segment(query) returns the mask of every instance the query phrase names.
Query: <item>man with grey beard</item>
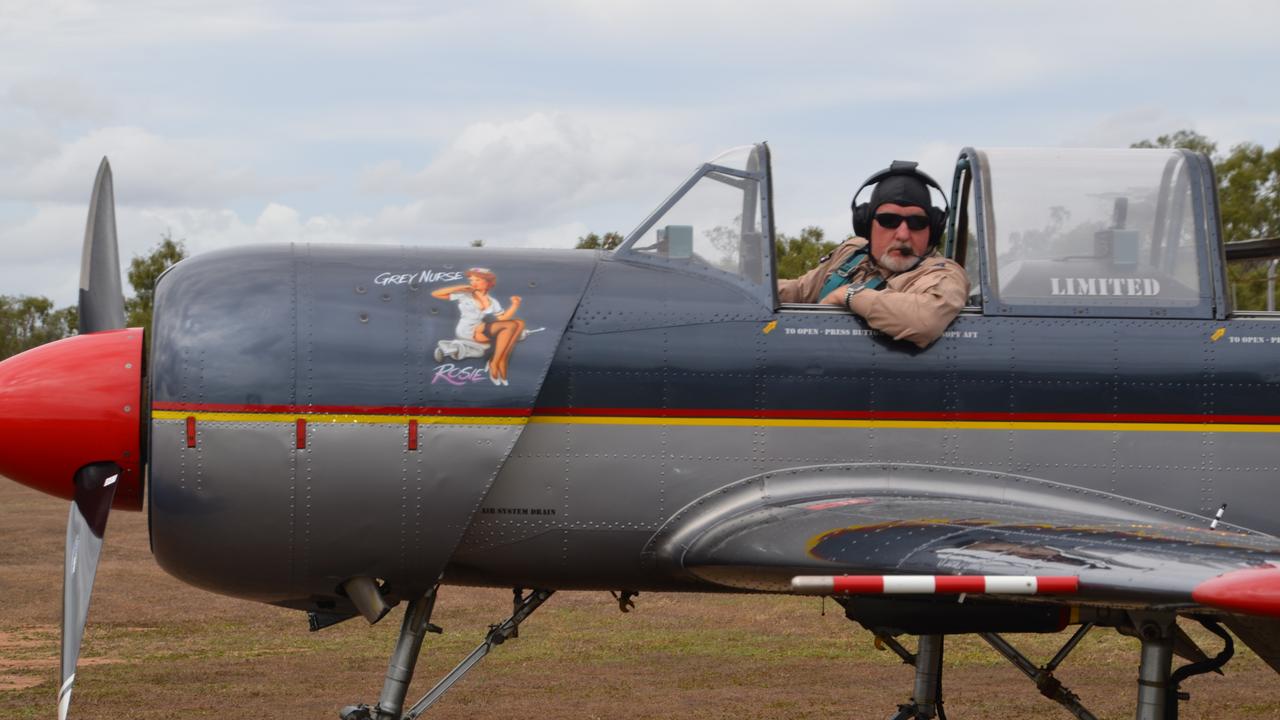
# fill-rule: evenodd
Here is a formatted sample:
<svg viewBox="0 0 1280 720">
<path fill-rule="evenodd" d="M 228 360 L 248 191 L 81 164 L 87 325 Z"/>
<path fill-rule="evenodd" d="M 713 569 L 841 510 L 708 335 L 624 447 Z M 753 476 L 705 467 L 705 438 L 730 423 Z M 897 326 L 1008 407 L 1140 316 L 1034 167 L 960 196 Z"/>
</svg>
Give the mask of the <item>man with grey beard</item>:
<svg viewBox="0 0 1280 720">
<path fill-rule="evenodd" d="M 799 278 L 778 281 L 779 301 L 791 303 L 817 303 L 841 306 L 864 318 L 871 327 L 924 348 L 937 339 L 963 308 L 970 290 L 967 276 L 962 266 L 937 254 L 947 212 L 932 205 L 928 186 L 942 189 L 913 162 L 895 161 L 889 168 L 870 177 L 855 194 L 852 209 L 855 234 L 820 261 L 820 265 Z M 857 205 L 858 194 L 872 183 L 876 184 L 868 204 Z"/>
</svg>

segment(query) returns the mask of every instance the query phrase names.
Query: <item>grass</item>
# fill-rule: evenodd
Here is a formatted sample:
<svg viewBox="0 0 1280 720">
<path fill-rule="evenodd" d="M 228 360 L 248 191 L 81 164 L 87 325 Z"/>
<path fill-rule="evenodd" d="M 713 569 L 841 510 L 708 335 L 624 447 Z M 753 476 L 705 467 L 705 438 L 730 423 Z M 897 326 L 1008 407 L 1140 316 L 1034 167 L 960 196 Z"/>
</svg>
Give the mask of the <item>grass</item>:
<svg viewBox="0 0 1280 720">
<path fill-rule="evenodd" d="M 572 718 L 773 718 L 886 717 L 910 695 L 911 673 L 891 652 L 876 649 L 870 635 L 845 619 L 837 605 L 810 598 L 763 596 L 641 594 L 634 612 L 622 614 L 607 593 L 558 593 L 522 626 L 520 638 L 498 647 L 426 717 L 541 716 Z M 304 614 L 217 596 L 185 586 L 158 570 L 148 554 L 144 515 L 113 513 L 83 649 L 71 716 L 78 718 L 336 718 L 342 704 L 375 701 L 399 624 L 400 610 L 372 628 L 359 619 L 309 634 Z M 65 503 L 0 480 L 0 718 L 52 717 L 55 705 Z M 976 637 L 948 637 L 945 671 L 947 710 L 952 718 L 1068 717 Z M 482 640 L 488 626 L 510 611 L 509 589 L 442 588 L 434 619 L 446 633 L 428 636 L 411 693 L 416 699 Z M 1100 719 L 1132 717 L 1136 686 L 1137 640 L 1098 630 L 1083 641 L 1058 675 Z M 1243 648 L 1222 677 L 1202 675 L 1184 684 L 1194 699 L 1183 707 L 1182 718 L 1280 717 L 1275 673 Z M 1013 636 L 1012 640 L 1038 663 L 1048 660 L 1067 636 Z M 1188 628 L 1210 653 L 1217 651 L 1217 640 L 1197 628 Z"/>
</svg>

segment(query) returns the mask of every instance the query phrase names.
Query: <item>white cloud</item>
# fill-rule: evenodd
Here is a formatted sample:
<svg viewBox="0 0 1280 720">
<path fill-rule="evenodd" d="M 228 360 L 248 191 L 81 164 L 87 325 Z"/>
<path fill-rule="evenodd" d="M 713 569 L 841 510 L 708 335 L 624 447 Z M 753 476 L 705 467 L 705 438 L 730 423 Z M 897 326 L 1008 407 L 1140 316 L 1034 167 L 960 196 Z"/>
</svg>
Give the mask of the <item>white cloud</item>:
<svg viewBox="0 0 1280 720">
<path fill-rule="evenodd" d="M 531 229 L 523 240 L 517 243 L 525 247 L 548 248 L 572 248 L 579 238 L 589 234 L 593 230 L 580 220 L 567 223 L 547 227 Z"/>
<path fill-rule="evenodd" d="M 247 221 L 233 211 L 196 208 L 150 208 L 127 211 L 127 219 L 120 219 L 122 239 L 126 221 L 131 229 L 131 236 L 154 238 L 143 247 L 148 250 L 162 233 L 171 233 L 174 238 L 185 240 L 189 251 L 193 254 L 242 245 L 284 242 L 356 242 L 364 240 L 362 226 L 368 222 L 363 217 L 346 220 L 328 216 L 305 216 L 295 208 L 271 202 L 253 218 Z"/>
<path fill-rule="evenodd" d="M 184 241 L 191 255 L 229 247 L 275 242 L 357 242 L 363 238 L 362 219 L 347 221 L 325 216 L 304 217 L 294 208 L 274 203 L 268 205 L 252 220 L 246 221 L 233 211 L 186 207 L 138 207 L 117 205 L 116 212 L 119 249 L 123 273 L 133 257 L 149 253 L 165 234 Z M 0 248 L 4 248 L 4 263 L 0 263 L 0 294 L 29 294 L 50 296 L 59 305 L 75 304 L 87 209 L 87 204 L 42 204 L 32 216 L 0 227 Z"/>
<path fill-rule="evenodd" d="M 62 307 L 76 302 L 80 268 L 80 253 L 84 239 L 87 204 L 77 207 L 66 205 L 38 205 L 31 215 L 0 228 L 0 248 L 4 248 L 4 262 L 0 264 L 0 295 L 46 295 Z"/>
<path fill-rule="evenodd" d="M 306 185 L 305 179 L 267 181 L 247 165 L 233 164 L 248 152 L 234 141 L 166 138 L 138 127 L 110 127 L 97 130 L 60 145 L 50 142 L 46 135 L 33 131 L 11 131 L 12 135 L 32 134 L 36 139 L 31 151 L 19 158 L 23 162 L 0 168 L 0 191 L 9 197 L 38 202 L 86 202 L 99 163 L 104 156 L 111 158 L 117 202 L 137 204 L 217 204 L 255 193 L 270 192 Z"/>
<path fill-rule="evenodd" d="M 420 3 L 402 0 L 356 5 L 335 0 L 264 4 L 250 0 L 45 0 L 0 3 L 0 279 L 29 286 L 29 277 L 64 277 L 63 262 L 76 262 L 92 176 L 103 154 L 113 162 L 124 258 L 148 248 L 168 228 L 197 250 L 277 240 L 338 240 L 462 244 L 479 237 L 489 245 L 563 244 L 588 231 L 627 231 L 700 162 L 726 146 L 768 138 L 778 159 L 775 200 L 780 229 L 792 232 L 814 223 L 841 237 L 848 227 L 848 198 L 861 180 L 894 158 L 915 159 L 947 187 L 956 150 L 963 145 L 1120 145 L 1187 127 L 1205 133 L 1224 149 L 1244 139 L 1271 145 L 1280 137 L 1280 104 L 1256 85 L 1280 67 L 1272 46 L 1280 4 L 1223 0 L 1213 3 L 1097 2 L 1051 5 L 985 0 L 964 3 L 798 0 L 783 7 L 765 0 L 621 0 L 607 5 L 585 0 Z"/>
<path fill-rule="evenodd" d="M 1196 129 L 1193 118 L 1178 115 L 1158 107 L 1140 107 L 1109 114 L 1095 119 L 1088 125 L 1068 134 L 1062 143 L 1067 146 L 1125 148 L 1140 140 L 1146 139 L 1153 140 L 1158 136 L 1182 129 Z"/>
<path fill-rule="evenodd" d="M 496 231 L 505 235 L 537 225 L 564 223 L 568 217 L 594 204 L 611 203 L 638 193 L 656 205 L 663 189 L 670 189 L 702 159 L 693 149 L 663 143 L 636 123 L 636 118 L 581 118 L 561 113 L 534 113 L 515 121 L 475 123 L 467 127 L 422 170 L 408 173 L 397 160 L 372 165 L 362 173 L 361 187 L 368 191 L 399 192 L 420 198 L 402 207 L 383 209 L 373 227 L 380 234 L 401 234 L 416 226 L 457 226 L 474 229 L 472 234 Z"/>
<path fill-rule="evenodd" d="M 25 179 L 20 175 L 43 159 L 59 152 L 60 142 L 56 133 L 52 129 L 33 124 L 28 126 L 20 127 L 0 128 L 0 188 L 4 188 L 6 176 L 11 176 L 14 183 L 25 183 Z M 16 193 L 5 192 L 11 197 Z"/>
<path fill-rule="evenodd" d="M 937 140 L 922 143 L 915 151 L 910 154 L 910 159 L 914 160 L 919 163 L 919 168 L 933 178 L 942 188 L 943 192 L 949 194 L 951 190 L 952 180 L 957 159 L 962 146 L 952 142 Z M 934 202 L 941 202 L 934 192 Z"/>
<path fill-rule="evenodd" d="M 30 76 L 19 79 L 10 86 L 3 99 L 12 106 L 31 113 L 42 123 L 64 124 L 71 123 L 102 122 L 111 115 L 110 103 L 97 92 L 86 85 L 82 78 L 53 73 Z"/>
<path fill-rule="evenodd" d="M 296 241 L 300 238 L 302 227 L 299 213 L 292 208 L 272 203 L 266 207 L 258 217 L 254 230 L 267 233 L 274 239 L 291 242 Z"/>
</svg>

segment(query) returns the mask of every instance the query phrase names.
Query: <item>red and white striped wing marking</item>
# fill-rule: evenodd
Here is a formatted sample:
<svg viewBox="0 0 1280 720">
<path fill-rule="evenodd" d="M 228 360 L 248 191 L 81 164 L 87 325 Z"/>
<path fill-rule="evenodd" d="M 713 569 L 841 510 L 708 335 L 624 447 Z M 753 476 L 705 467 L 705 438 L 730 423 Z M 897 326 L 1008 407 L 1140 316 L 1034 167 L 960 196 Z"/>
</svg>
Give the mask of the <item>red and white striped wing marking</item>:
<svg viewBox="0 0 1280 720">
<path fill-rule="evenodd" d="M 981 576 L 959 575 L 946 576 L 910 575 L 870 575 L 866 576 L 795 576 L 791 582 L 792 591 L 797 594 L 810 595 L 855 594 L 998 594 L 1043 595 L 1073 594 L 1078 591 L 1079 579 L 1075 576 Z"/>
</svg>

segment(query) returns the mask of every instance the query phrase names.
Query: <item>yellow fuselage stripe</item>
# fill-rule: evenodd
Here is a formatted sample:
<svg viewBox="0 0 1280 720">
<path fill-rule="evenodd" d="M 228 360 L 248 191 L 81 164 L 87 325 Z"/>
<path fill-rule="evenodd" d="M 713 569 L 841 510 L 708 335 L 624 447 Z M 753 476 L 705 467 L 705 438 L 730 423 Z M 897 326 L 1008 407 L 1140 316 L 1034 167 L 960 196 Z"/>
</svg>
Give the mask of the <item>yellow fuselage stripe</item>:
<svg viewBox="0 0 1280 720">
<path fill-rule="evenodd" d="M 952 429 L 1020 431 L 1213 432 L 1280 432 L 1280 425 L 1189 423 L 1031 422 L 1007 421 L 886 420 L 794 419 L 711 418 L 604 417 L 564 416 L 534 416 L 528 419 L 530 423 L 612 425 L 725 426 L 855 428 L 900 429 Z"/>
<path fill-rule="evenodd" d="M 1227 423 L 1055 422 L 914 420 L 742 418 L 690 418 L 611 416 L 566 416 L 562 415 L 504 416 L 334 414 L 303 414 L 154 411 L 152 417 L 158 420 L 185 420 L 188 416 L 204 422 L 271 423 L 292 423 L 302 418 L 311 423 L 403 424 L 416 419 L 420 424 L 505 425 L 541 424 L 580 425 L 725 427 L 774 427 L 910 429 L 1024 431 L 1162 432 L 1197 433 L 1279 433 L 1280 425 Z"/>
</svg>

